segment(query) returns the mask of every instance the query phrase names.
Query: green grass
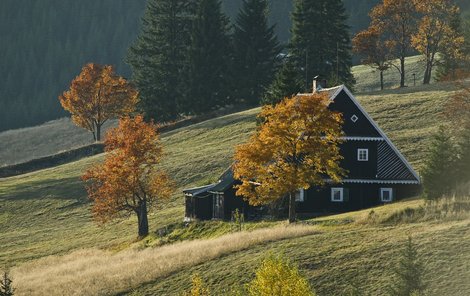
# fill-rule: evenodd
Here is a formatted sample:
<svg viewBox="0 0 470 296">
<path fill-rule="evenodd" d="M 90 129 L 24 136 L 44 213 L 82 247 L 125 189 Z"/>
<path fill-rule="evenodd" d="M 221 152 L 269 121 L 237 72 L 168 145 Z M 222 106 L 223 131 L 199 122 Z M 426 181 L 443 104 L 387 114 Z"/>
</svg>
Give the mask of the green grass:
<svg viewBox="0 0 470 296">
<path fill-rule="evenodd" d="M 362 92 L 375 91 L 380 90 L 380 73 L 375 69 L 367 65 L 354 66 L 352 71 L 356 80 L 355 91 Z M 418 55 L 405 58 L 405 85 L 412 87 L 416 82 L 416 85 L 421 85 L 424 77 L 424 72 L 425 66 L 422 61 L 422 57 Z M 384 89 L 398 88 L 400 84 L 400 75 L 395 67 L 392 67 L 384 72 Z M 399 65 L 399 61 L 397 59 L 394 64 Z M 413 74 L 415 74 L 416 81 L 415 82 Z"/>
<path fill-rule="evenodd" d="M 65 254 L 78 249 L 99 248 L 119 251 L 133 245 L 149 247 L 192 239 L 216 237 L 233 231 L 233 224 L 222 222 L 206 222 L 187 226 L 182 223 L 184 205 L 181 190 L 185 187 L 201 185 L 214 181 L 231 163 L 235 144 L 245 141 L 255 127 L 255 118 L 258 108 L 210 120 L 166 133 L 162 135 L 166 155 L 163 165 L 178 184 L 172 200 L 162 204 L 149 217 L 152 234 L 145 241 L 136 242 L 136 218 L 125 219 L 103 226 L 96 225 L 91 218 L 89 204 L 79 177 L 86 168 L 103 159 L 100 155 L 45 170 L 0 180 L 0 268 L 18 265 L 44 256 Z M 414 219 L 420 215 L 422 201 L 409 201 L 375 209 L 373 213 L 369 210 L 306 221 L 326 228 L 318 235 L 271 243 L 233 254 L 175 273 L 165 279 L 158 279 L 138 289 L 137 294 L 170 294 L 188 287 L 191 273 L 199 272 L 216 291 L 248 281 L 257 262 L 270 250 L 284 252 L 301 266 L 321 296 L 342 292 L 350 284 L 357 284 L 377 296 L 389 278 L 389 270 L 396 259 L 396 253 L 409 232 L 414 235 L 424 255 L 429 258 L 430 266 L 436 270 L 429 281 L 433 295 L 466 295 L 461 291 L 469 291 L 468 283 L 469 257 L 468 244 L 462 243 L 469 239 L 469 220 Z M 430 136 L 445 119 L 439 116 L 444 103 L 456 89 L 450 84 L 439 84 L 357 94 L 361 103 L 418 171 L 422 169 Z M 20 155 L 30 155 L 39 142 L 23 140 L 35 134 L 42 134 L 31 128 L 26 135 L 19 131 L 20 141 L 7 142 L 16 137 L 14 131 L 1 133 L 0 143 L 0 164 L 6 158 L 21 159 Z M 62 139 L 52 129 L 50 136 L 45 136 L 38 153 L 52 154 L 57 142 L 68 141 L 71 148 L 77 142 L 74 138 Z M 246 229 L 274 226 L 280 222 L 246 223 Z M 360 68 L 355 68 L 356 73 L 363 75 Z M 12 156 L 7 153 L 14 150 L 18 153 Z M 414 209 L 403 213 L 403 207 Z M 20 152 L 18 147 L 24 148 L 26 152 Z M 158 229 L 166 229 L 163 234 Z"/>
<path fill-rule="evenodd" d="M 238 289 L 253 278 L 254 272 L 260 261 L 270 253 L 281 253 L 300 266 L 301 272 L 308 278 L 318 295 L 344 295 L 353 285 L 368 295 L 384 295 L 389 284 L 394 280 L 393 271 L 408 235 L 412 236 L 420 256 L 425 264 L 425 279 L 428 295 L 467 295 L 470 290 L 470 232 L 469 199 L 460 217 L 456 212 L 443 214 L 441 206 L 425 206 L 422 200 L 409 201 L 367 210 L 316 219 L 304 222 L 320 225 L 334 225 L 341 221 L 350 221 L 342 226 L 323 226 L 318 233 L 304 237 L 267 243 L 186 269 L 129 291 L 128 295 L 180 295 L 182 291 L 189 290 L 191 275 L 200 274 L 204 281 L 217 296 L 233 289 Z M 408 212 L 412 209 L 418 212 L 421 208 L 428 216 L 419 215 L 412 219 L 395 220 L 392 225 L 389 220 Z M 444 219 L 440 216 L 445 216 L 451 219 Z"/>
</svg>

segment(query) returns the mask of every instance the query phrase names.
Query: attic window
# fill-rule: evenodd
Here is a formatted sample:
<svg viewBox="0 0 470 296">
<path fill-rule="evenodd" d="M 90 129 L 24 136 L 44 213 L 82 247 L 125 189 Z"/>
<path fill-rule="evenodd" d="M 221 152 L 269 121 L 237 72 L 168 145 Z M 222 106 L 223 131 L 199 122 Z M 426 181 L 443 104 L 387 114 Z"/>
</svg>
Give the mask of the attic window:
<svg viewBox="0 0 470 296">
<path fill-rule="evenodd" d="M 368 149 L 358 149 L 357 152 L 357 160 L 360 161 L 368 161 Z"/>
<path fill-rule="evenodd" d="M 359 120 L 358 116 L 354 114 L 351 118 L 351 121 L 355 123 L 356 121 L 357 123 L 358 118 Z"/>
</svg>

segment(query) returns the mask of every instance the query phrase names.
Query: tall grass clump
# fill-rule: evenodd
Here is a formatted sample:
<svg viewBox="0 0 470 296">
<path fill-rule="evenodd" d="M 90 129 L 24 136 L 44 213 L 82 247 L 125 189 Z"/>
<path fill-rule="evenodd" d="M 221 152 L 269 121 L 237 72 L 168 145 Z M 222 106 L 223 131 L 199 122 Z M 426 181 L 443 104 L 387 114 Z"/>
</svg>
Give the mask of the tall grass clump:
<svg viewBox="0 0 470 296">
<path fill-rule="evenodd" d="M 93 249 L 79 251 L 63 256 L 56 256 L 48 257 L 13 268 L 12 273 L 18 281 L 17 288 L 20 295 L 92 295 L 113 294 L 128 291 L 145 283 L 195 265 L 264 243 L 314 234 L 317 231 L 315 227 L 298 225 L 290 227 L 282 226 L 259 230 L 238 232 L 213 239 L 182 242 L 155 248 L 148 248 L 143 250 L 133 249 L 117 253 Z"/>
</svg>

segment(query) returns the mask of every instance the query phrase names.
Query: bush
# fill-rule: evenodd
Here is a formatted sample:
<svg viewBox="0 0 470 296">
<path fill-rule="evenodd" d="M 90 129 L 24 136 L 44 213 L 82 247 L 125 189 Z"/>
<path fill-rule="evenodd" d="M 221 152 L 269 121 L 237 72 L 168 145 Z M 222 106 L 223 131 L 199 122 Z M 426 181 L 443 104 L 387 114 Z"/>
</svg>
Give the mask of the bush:
<svg viewBox="0 0 470 296">
<path fill-rule="evenodd" d="M 314 296 L 315 294 L 312 290 L 307 280 L 299 272 L 298 268 L 288 261 L 280 256 L 275 256 L 271 255 L 262 262 L 260 267 L 257 269 L 255 278 L 251 282 L 247 284 L 248 295 L 253 296 Z"/>
<path fill-rule="evenodd" d="M 201 278 L 201 277 L 197 274 L 192 277 L 192 285 L 191 290 L 182 295 L 187 296 L 210 296 L 210 289 L 204 285 L 204 284 Z"/>
</svg>

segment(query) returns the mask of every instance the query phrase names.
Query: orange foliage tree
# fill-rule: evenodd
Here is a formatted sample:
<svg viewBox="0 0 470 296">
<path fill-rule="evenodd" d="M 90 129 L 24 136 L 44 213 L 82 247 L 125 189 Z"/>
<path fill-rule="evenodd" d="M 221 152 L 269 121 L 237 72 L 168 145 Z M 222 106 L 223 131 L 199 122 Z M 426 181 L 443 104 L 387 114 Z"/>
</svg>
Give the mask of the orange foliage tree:
<svg viewBox="0 0 470 296">
<path fill-rule="evenodd" d="M 453 27 L 452 22 L 459 14 L 459 8 L 450 0 L 414 0 L 415 6 L 418 13 L 422 14 L 418 27 L 418 31 L 412 37 L 412 44 L 415 49 L 423 55 L 425 64 L 425 70 L 423 84 L 429 84 L 432 77 L 432 70 L 438 61 L 436 55 L 440 52 L 453 57 L 456 59 L 462 57 L 461 49 L 464 43 L 464 37 Z"/>
<path fill-rule="evenodd" d="M 373 8 L 370 13 L 371 21 L 371 26 L 378 28 L 385 38 L 385 44 L 393 55 L 395 57 L 399 58 L 400 62 L 400 65 L 391 64 L 396 68 L 400 74 L 400 87 L 405 87 L 405 58 L 410 54 L 411 46 L 411 36 L 416 32 L 416 19 L 417 15 L 414 3 L 410 0 L 384 0 Z"/>
<path fill-rule="evenodd" d="M 119 126 L 108 132 L 105 141 L 105 148 L 107 152 L 104 163 L 97 165 L 86 171 L 82 178 L 85 182 L 89 198 L 94 202 L 92 211 L 97 220 L 104 223 L 111 219 L 124 215 L 128 216 L 135 212 L 138 219 L 138 235 L 142 237 L 148 235 L 148 209 L 154 207 L 158 199 L 165 199 L 170 197 L 172 190 L 172 183 L 167 175 L 159 167 L 162 156 L 162 147 L 157 130 L 157 126 L 152 123 L 145 123 L 142 116 L 138 114 L 135 118 L 125 117 L 119 121 Z"/>
<path fill-rule="evenodd" d="M 360 32 L 356 34 L 352 41 L 353 47 L 353 51 L 358 54 L 362 56 L 362 63 L 370 65 L 373 68 L 378 70 L 380 75 L 380 80 L 381 90 L 385 89 L 384 88 L 384 81 L 383 72 L 389 69 L 391 65 L 389 61 L 391 57 L 389 51 L 385 45 L 382 34 L 378 28 L 373 25 L 366 30 Z"/>
<path fill-rule="evenodd" d="M 295 221 L 295 192 L 300 189 L 308 189 L 312 184 L 321 185 L 325 183 L 325 176 L 335 181 L 339 181 L 344 174 L 344 170 L 340 168 L 339 163 L 342 158 L 339 152 L 339 145 L 342 134 L 342 114 L 328 110 L 329 100 L 325 94 L 300 95 L 285 99 L 275 106 L 264 106 L 259 116 L 264 122 L 247 143 L 236 146 L 234 170 L 234 177 L 242 182 L 236 186 L 236 194 L 245 197 L 251 205 L 267 204 L 289 195 L 289 222 Z"/>
<path fill-rule="evenodd" d="M 93 137 L 95 141 L 101 141 L 101 127 L 107 120 L 128 114 L 134 111 L 138 100 L 138 92 L 123 78 L 116 75 L 112 66 L 106 65 L 104 66 L 96 64 L 90 63 L 83 67 L 81 72 L 72 82 L 69 90 L 64 92 L 59 98 L 60 102 L 64 109 L 71 113 L 73 122 L 77 125 L 88 130 L 93 133 Z"/>
</svg>

